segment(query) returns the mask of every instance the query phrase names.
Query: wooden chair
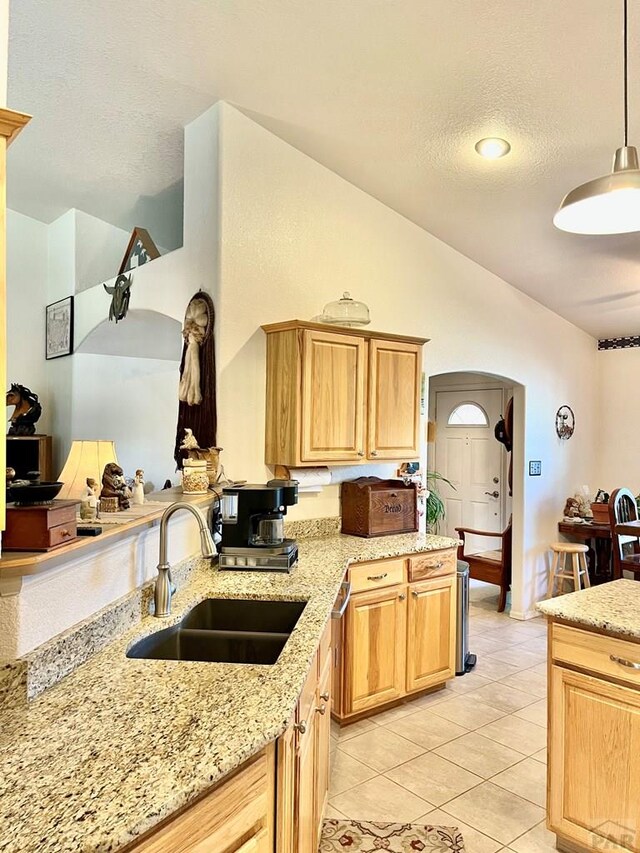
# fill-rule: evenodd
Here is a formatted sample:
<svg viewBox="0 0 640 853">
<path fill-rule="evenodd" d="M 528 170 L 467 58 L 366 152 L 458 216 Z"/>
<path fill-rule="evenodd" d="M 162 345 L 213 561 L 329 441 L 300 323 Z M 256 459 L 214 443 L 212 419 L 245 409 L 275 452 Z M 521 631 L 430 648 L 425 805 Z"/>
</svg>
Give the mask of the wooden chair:
<svg viewBox="0 0 640 853">
<path fill-rule="evenodd" d="M 549 577 L 548 592 L 548 599 L 556 596 L 556 583 L 559 593 L 563 592 L 566 579 L 572 580 L 574 587 L 574 591 L 578 591 L 582 588 L 587 588 L 591 586 L 586 557 L 588 550 L 588 546 L 583 544 L 563 542 L 557 542 L 549 545 L 553 555 Z"/>
<path fill-rule="evenodd" d="M 638 511 L 635 497 L 628 488 L 620 488 L 613 491 L 608 504 L 611 529 L 613 564 L 613 579 L 619 579 L 623 577 L 623 570 L 633 573 L 636 579 L 640 581 L 640 538 L 632 536 L 621 535 L 616 532 L 616 525 L 638 520 Z"/>
<path fill-rule="evenodd" d="M 498 612 L 504 612 L 507 594 L 511 585 L 512 563 L 512 518 L 510 517 L 507 527 L 502 533 L 491 532 L 459 527 L 454 528 L 463 542 L 458 548 L 458 559 L 467 562 L 470 568 L 470 578 L 500 586 Z M 471 535 L 501 539 L 501 549 L 473 554 L 465 553 L 465 535 Z"/>
</svg>

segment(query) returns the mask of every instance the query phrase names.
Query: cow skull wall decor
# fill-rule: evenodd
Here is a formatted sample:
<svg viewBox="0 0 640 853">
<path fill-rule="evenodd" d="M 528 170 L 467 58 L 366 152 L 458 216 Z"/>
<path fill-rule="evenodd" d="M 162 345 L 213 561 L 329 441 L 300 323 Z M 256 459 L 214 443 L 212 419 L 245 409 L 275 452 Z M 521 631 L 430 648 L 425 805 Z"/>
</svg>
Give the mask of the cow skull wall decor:
<svg viewBox="0 0 640 853">
<path fill-rule="evenodd" d="M 115 320 L 116 324 L 125 318 L 128 310 L 130 297 L 130 290 L 132 283 L 132 277 L 121 274 L 115 279 L 115 283 L 111 288 L 104 284 L 105 291 L 112 296 L 109 312 L 109 321 Z"/>
</svg>

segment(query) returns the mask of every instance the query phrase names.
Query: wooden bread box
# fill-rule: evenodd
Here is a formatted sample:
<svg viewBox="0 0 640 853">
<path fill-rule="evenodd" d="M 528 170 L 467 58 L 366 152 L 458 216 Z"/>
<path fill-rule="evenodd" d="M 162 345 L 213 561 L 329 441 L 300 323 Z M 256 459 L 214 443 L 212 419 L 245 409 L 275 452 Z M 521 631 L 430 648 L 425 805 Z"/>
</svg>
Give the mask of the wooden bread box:
<svg viewBox="0 0 640 853">
<path fill-rule="evenodd" d="M 406 485 L 400 480 L 385 480 L 375 477 L 362 477 L 352 481 L 343 482 L 341 488 L 341 500 L 342 534 L 371 537 L 412 532 L 418 531 L 417 488 L 415 484 Z"/>
<path fill-rule="evenodd" d="M 76 508 L 78 501 L 55 500 L 48 504 L 28 506 L 16 506 L 8 505 L 6 511 L 6 529 L 2 537 L 3 551 L 49 551 L 67 544 L 77 538 Z"/>
</svg>

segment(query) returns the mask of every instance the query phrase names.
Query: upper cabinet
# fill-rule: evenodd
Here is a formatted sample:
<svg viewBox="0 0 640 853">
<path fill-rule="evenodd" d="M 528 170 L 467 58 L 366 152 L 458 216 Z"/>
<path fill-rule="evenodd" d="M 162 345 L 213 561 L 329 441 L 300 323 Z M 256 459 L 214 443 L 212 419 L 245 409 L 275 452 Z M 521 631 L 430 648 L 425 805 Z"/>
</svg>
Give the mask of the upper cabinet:
<svg viewBox="0 0 640 853">
<path fill-rule="evenodd" d="M 422 347 L 427 340 L 299 321 L 263 326 L 267 336 L 267 375 L 265 463 L 292 466 L 356 463 L 365 461 L 408 460 L 419 457 L 420 392 L 422 369 Z"/>
</svg>

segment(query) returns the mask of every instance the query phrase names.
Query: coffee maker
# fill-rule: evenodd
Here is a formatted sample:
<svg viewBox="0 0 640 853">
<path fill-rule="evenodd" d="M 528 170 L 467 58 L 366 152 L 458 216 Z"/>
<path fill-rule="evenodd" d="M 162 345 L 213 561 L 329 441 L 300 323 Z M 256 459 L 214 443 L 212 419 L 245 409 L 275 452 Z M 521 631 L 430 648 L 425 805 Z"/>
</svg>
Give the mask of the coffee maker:
<svg viewBox="0 0 640 853">
<path fill-rule="evenodd" d="M 222 533 L 219 563 L 220 568 L 227 569 L 257 571 L 279 571 L 288 572 L 297 563 L 298 549 L 295 540 L 284 538 L 283 527 L 286 508 L 298 503 L 298 481 L 274 479 L 263 485 L 241 485 L 225 487 L 222 493 Z"/>
</svg>

